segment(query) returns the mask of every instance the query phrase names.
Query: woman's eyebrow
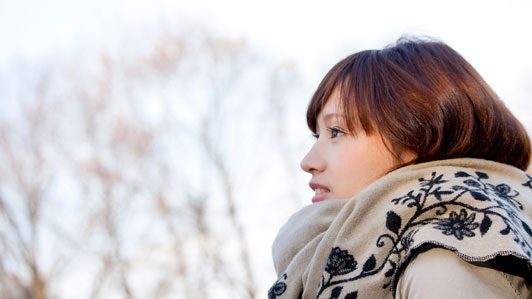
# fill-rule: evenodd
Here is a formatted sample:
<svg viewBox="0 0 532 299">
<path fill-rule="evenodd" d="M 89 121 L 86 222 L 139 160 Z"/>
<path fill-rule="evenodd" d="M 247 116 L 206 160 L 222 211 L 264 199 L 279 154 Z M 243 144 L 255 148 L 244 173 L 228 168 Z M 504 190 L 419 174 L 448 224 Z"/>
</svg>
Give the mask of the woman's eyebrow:
<svg viewBox="0 0 532 299">
<path fill-rule="evenodd" d="M 328 124 L 329 123 L 331 118 L 336 119 L 343 122 L 344 120 L 345 122 L 345 115 L 341 113 L 337 113 L 331 112 L 332 113 L 328 113 L 322 116 L 322 120 L 324 124 Z M 319 131 L 319 122 L 317 122 L 316 125 L 316 130 Z"/>
<path fill-rule="evenodd" d="M 329 114 L 324 115 L 323 119 L 325 123 L 326 122 L 331 118 L 336 118 L 342 120 L 346 119 L 345 118 L 345 115 L 340 113 L 327 113 Z"/>
</svg>

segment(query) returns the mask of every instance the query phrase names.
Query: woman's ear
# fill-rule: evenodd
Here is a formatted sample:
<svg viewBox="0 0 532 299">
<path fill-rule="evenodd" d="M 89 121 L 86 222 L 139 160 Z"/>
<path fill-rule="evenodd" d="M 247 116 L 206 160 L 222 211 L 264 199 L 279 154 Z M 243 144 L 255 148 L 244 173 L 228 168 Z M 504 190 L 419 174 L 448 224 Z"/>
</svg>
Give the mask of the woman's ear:
<svg viewBox="0 0 532 299">
<path fill-rule="evenodd" d="M 388 138 L 383 135 L 384 134 L 379 133 L 384 144 L 387 150 L 391 153 L 395 160 L 397 168 L 398 168 L 415 163 L 418 157 L 418 154 L 412 150 L 391 142 Z"/>
<path fill-rule="evenodd" d="M 415 164 L 416 161 L 418 157 L 418 154 L 415 152 L 409 149 L 404 149 L 400 151 L 399 156 L 400 163 L 403 165 Z"/>
</svg>

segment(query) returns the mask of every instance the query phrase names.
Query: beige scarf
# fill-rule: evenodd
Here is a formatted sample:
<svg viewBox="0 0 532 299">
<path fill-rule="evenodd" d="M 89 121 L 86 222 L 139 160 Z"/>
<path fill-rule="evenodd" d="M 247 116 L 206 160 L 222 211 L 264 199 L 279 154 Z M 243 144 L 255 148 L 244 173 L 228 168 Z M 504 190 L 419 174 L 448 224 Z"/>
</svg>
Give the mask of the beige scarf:
<svg viewBox="0 0 532 299">
<path fill-rule="evenodd" d="M 269 298 L 372 298 L 394 298 L 394 286 L 400 270 L 418 249 L 437 246 L 452 250 L 461 258 L 470 262 L 487 262 L 498 256 L 515 256 L 522 264 L 528 275 L 532 275 L 532 177 L 514 167 L 486 160 L 465 158 L 431 162 L 404 167 L 387 174 L 351 199 L 333 199 L 310 205 L 293 215 L 281 229 L 273 245 L 274 264 L 279 278 L 269 290 Z"/>
</svg>

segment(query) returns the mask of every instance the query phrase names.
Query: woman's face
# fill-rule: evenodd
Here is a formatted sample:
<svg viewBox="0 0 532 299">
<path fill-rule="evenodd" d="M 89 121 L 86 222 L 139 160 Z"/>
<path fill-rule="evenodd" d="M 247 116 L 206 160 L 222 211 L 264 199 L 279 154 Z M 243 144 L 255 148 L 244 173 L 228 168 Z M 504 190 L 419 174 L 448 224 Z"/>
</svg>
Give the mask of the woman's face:
<svg viewBox="0 0 532 299">
<path fill-rule="evenodd" d="M 317 119 L 316 142 L 301 163 L 301 169 L 313 175 L 309 185 L 315 191 L 315 195 L 312 199 L 312 203 L 334 198 L 350 198 L 397 166 L 401 163 L 395 159 L 385 146 L 381 137 L 376 131 L 367 136 L 361 128 L 355 135 L 347 132 L 342 109 L 337 94 L 333 94 L 321 111 Z M 410 161 L 415 155 L 409 153 L 400 155 L 402 161 Z"/>
</svg>

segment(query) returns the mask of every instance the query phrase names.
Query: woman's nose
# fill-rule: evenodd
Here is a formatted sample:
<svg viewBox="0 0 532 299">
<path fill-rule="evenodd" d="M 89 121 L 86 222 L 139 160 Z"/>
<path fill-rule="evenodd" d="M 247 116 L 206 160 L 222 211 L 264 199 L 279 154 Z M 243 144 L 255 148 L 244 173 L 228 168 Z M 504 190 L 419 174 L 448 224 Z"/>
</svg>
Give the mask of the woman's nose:
<svg viewBox="0 0 532 299">
<path fill-rule="evenodd" d="M 325 162 L 320 151 L 320 148 L 318 147 L 318 143 L 315 143 L 314 145 L 306 155 L 303 159 L 300 164 L 300 166 L 304 171 L 312 174 L 323 171 L 325 168 Z"/>
</svg>

